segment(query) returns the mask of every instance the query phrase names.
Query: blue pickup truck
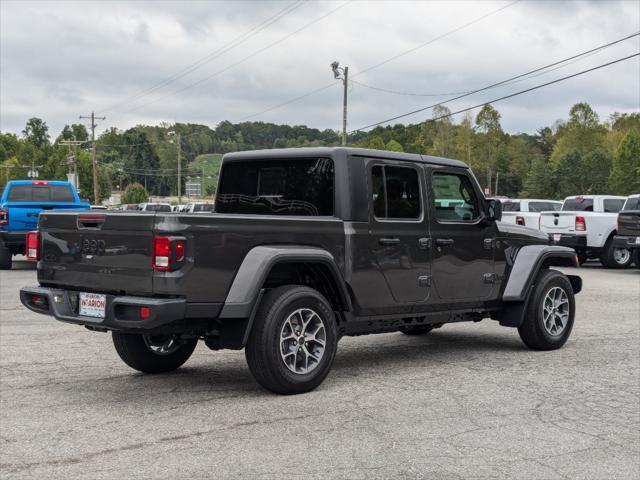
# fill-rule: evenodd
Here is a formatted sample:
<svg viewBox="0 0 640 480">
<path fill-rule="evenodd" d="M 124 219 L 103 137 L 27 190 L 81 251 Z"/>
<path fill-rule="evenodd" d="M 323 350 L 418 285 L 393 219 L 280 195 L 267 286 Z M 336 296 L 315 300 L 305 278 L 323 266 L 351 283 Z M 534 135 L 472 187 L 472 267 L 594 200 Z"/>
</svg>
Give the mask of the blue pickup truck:
<svg viewBox="0 0 640 480">
<path fill-rule="evenodd" d="M 25 254 L 26 233 L 37 228 L 39 213 L 44 210 L 89 210 L 90 204 L 81 201 L 75 188 L 70 182 L 62 181 L 44 181 L 17 180 L 8 182 L 0 198 L 0 270 L 12 269 L 12 255 Z"/>
</svg>

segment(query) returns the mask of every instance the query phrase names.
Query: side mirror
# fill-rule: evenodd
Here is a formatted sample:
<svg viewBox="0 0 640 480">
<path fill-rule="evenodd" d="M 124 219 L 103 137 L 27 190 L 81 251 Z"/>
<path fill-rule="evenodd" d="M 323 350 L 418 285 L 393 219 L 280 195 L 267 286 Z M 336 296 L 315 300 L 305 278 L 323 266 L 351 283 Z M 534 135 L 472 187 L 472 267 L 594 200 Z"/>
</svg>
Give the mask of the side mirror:
<svg viewBox="0 0 640 480">
<path fill-rule="evenodd" d="M 501 220 L 502 216 L 502 204 L 500 200 L 494 199 L 487 199 L 486 202 L 486 210 L 487 219 L 493 221 L 497 221 Z"/>
</svg>

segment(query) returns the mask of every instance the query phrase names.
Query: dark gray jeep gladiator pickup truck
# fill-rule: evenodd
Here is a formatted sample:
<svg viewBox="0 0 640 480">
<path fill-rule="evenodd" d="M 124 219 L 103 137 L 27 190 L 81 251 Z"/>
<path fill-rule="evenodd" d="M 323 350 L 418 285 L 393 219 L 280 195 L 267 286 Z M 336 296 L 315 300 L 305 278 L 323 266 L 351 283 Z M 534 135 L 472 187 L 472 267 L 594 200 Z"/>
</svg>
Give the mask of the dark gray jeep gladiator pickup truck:
<svg viewBox="0 0 640 480">
<path fill-rule="evenodd" d="M 32 245 L 36 245 L 38 286 L 21 289 L 21 301 L 29 309 L 100 332 L 111 331 L 117 353 L 127 365 L 142 372 L 155 373 L 175 370 L 189 358 L 200 339 L 211 349 L 244 349 L 249 368 L 259 384 L 274 392 L 291 395 L 316 388 L 330 371 L 341 336 L 400 331 L 409 335 L 422 335 L 447 323 L 491 318 L 516 329 L 529 348 L 548 350 L 562 347 L 571 333 L 575 312 L 574 294 L 581 290 L 581 279 L 548 267 L 578 265 L 574 249 L 550 245 L 547 235 L 522 226 L 502 224 L 500 202 L 485 199 L 471 170 L 463 162 L 427 156 L 352 148 L 306 148 L 233 153 L 224 155 L 214 213 L 115 212 L 101 213 L 42 212 Z"/>
</svg>

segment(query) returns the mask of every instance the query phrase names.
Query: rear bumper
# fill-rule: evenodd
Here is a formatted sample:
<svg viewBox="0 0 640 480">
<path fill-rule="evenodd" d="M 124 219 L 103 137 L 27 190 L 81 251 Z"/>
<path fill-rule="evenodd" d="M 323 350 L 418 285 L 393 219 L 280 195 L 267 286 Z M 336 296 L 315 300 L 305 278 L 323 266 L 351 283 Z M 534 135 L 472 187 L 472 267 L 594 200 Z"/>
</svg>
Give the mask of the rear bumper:
<svg viewBox="0 0 640 480">
<path fill-rule="evenodd" d="M 157 329 L 180 320 L 202 318 L 212 319 L 217 317 L 223 304 L 210 303 L 204 304 L 188 304 L 185 299 L 106 295 L 105 319 L 78 315 L 78 292 L 44 287 L 25 287 L 20 290 L 20 297 L 22 304 L 34 312 L 52 316 L 61 321 L 100 329 L 115 330 L 140 330 L 145 331 Z M 148 307 L 148 316 L 144 319 L 140 317 L 140 307 Z M 42 299 L 36 302 L 36 298 Z"/>
<path fill-rule="evenodd" d="M 549 234 L 550 241 L 555 245 L 570 247 L 576 249 L 587 249 L 587 235 L 563 234 Z"/>
<path fill-rule="evenodd" d="M 613 240 L 613 244 L 615 248 L 636 249 L 640 249 L 640 236 L 630 236 L 616 235 Z"/>
<path fill-rule="evenodd" d="M 29 231 L 0 231 L 0 238 L 5 246 L 10 247 L 20 247 L 24 248 L 26 244 L 26 236 Z"/>
</svg>

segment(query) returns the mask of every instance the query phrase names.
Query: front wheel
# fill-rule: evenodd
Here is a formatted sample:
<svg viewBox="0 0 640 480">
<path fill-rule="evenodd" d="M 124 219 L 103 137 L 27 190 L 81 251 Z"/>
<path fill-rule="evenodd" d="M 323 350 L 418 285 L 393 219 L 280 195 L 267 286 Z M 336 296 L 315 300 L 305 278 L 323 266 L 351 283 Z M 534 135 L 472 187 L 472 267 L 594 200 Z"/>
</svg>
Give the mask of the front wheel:
<svg viewBox="0 0 640 480">
<path fill-rule="evenodd" d="M 518 332 L 523 342 L 530 348 L 537 350 L 550 350 L 557 349 L 563 346 L 569 337 L 574 323 L 575 307 L 574 293 L 569 279 L 563 273 L 553 270 L 542 270 L 537 275 L 534 288 L 530 298 L 522 325 L 518 328 Z"/>
<path fill-rule="evenodd" d="M 330 305 L 320 293 L 313 289 L 304 286 L 288 285 L 275 288 L 267 293 L 261 301 L 245 350 L 246 359 L 251 372 L 260 385 L 274 393 L 285 394 L 296 394 L 311 391 L 323 381 L 330 371 L 337 348 L 337 329 L 335 317 Z"/>
<path fill-rule="evenodd" d="M 143 373 L 162 373 L 172 371 L 183 365 L 192 354 L 197 344 L 197 338 L 188 340 L 182 340 L 173 335 L 149 335 L 120 333 L 113 331 L 112 338 L 116 351 L 122 360 L 130 367 Z"/>
</svg>

